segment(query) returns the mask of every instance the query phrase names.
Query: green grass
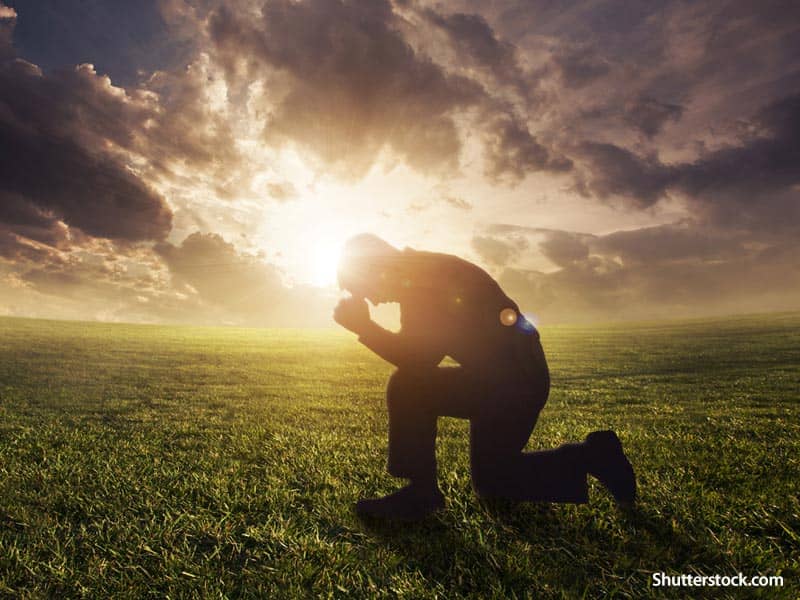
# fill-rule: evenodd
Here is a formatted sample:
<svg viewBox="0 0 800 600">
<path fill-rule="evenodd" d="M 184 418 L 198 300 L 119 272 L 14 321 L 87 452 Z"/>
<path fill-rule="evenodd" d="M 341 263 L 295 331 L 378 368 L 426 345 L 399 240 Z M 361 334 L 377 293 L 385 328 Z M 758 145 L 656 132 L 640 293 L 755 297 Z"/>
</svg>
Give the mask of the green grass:
<svg viewBox="0 0 800 600">
<path fill-rule="evenodd" d="M 685 589 L 658 592 L 649 586 L 652 572 L 715 574 L 783 574 L 785 587 L 761 590 L 762 597 L 800 597 L 800 406 L 800 314 L 703 321 L 542 329 L 553 376 L 553 391 L 528 447 L 535 450 L 581 439 L 591 430 L 611 427 L 620 433 L 639 475 L 641 501 L 635 513 L 618 512 L 606 492 L 593 482 L 588 506 L 480 504 L 470 490 L 465 421 L 442 419 L 438 449 L 441 483 L 448 502 L 445 511 L 417 525 L 364 525 L 355 516 L 351 507 L 357 498 L 390 492 L 398 483 L 385 474 L 386 424 L 383 391 L 390 369 L 345 333 L 114 325 L 0 318 L 0 594 L 28 597 L 282 597 L 286 596 L 377 597 L 640 597 L 656 593 L 674 597 L 753 597 L 756 590 Z"/>
</svg>

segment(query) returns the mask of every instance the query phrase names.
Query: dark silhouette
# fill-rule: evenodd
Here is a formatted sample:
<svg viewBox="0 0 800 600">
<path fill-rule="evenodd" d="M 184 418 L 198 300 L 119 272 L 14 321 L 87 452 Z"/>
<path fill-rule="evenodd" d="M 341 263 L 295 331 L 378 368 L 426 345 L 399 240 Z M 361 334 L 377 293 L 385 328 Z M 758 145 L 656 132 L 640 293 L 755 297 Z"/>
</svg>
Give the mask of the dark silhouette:
<svg viewBox="0 0 800 600">
<path fill-rule="evenodd" d="M 355 507 L 360 515 L 388 518 L 419 519 L 443 506 L 443 497 L 437 485 L 435 442 L 438 416 L 449 416 L 470 419 L 471 469 L 473 487 L 480 497 L 535 501 L 582 503 L 588 501 L 586 474 L 596 476 L 621 504 L 635 501 L 635 474 L 614 431 L 594 431 L 581 443 L 566 444 L 551 450 L 522 453 L 548 395 L 550 382 L 547 364 L 536 328 L 520 313 L 518 307 L 483 269 L 454 256 L 406 249 L 400 251 L 374 235 L 364 233 L 347 241 L 339 270 L 339 285 L 352 294 L 335 308 L 334 320 L 359 336 L 359 341 L 398 368 L 388 382 L 389 442 L 388 472 L 410 480 L 410 484 L 385 498 L 362 500 Z M 375 305 L 384 302 L 400 302 L 401 330 L 395 334 L 372 322 L 365 298 Z M 438 367 L 444 355 L 456 360 L 458 367 Z"/>
</svg>

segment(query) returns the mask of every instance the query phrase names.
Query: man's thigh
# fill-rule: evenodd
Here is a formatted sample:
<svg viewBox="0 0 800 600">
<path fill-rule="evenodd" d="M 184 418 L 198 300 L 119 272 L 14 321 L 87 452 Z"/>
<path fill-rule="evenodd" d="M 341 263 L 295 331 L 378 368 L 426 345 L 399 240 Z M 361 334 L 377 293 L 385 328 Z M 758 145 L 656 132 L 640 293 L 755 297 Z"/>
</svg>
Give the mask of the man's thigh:
<svg viewBox="0 0 800 600">
<path fill-rule="evenodd" d="M 460 367 L 438 367 L 432 369 L 409 372 L 396 371 L 390 384 L 390 395 L 395 394 L 404 411 L 418 416 L 427 415 L 433 418 L 443 416 L 470 419 L 471 457 L 473 477 L 503 476 L 503 468 L 513 464 L 526 444 L 546 399 L 546 389 L 522 379 L 510 379 L 490 381 L 477 377 Z"/>
<path fill-rule="evenodd" d="M 507 431 L 516 423 L 523 428 L 532 427 L 546 398 L 539 398 L 531 384 L 521 380 L 507 380 L 490 381 L 475 375 L 461 367 L 437 367 L 432 369 L 404 373 L 399 371 L 393 376 L 394 384 L 389 387 L 400 388 L 409 403 L 415 404 L 436 415 L 463 418 L 483 423 L 485 428 L 490 430 L 494 427 L 501 431 Z"/>
<path fill-rule="evenodd" d="M 471 443 L 474 457 L 481 456 L 488 458 L 519 453 L 525 446 L 533 430 L 539 414 L 546 398 L 541 398 L 536 392 L 536 388 L 523 381 L 500 381 L 492 384 L 486 401 L 479 405 L 471 417 Z"/>
<path fill-rule="evenodd" d="M 436 416 L 447 416 L 470 419 L 482 412 L 488 400 L 489 386 L 460 367 L 438 367 L 430 369 L 407 371 L 399 370 L 393 375 L 389 385 L 389 394 L 403 396 L 402 404 L 406 405 Z"/>
</svg>

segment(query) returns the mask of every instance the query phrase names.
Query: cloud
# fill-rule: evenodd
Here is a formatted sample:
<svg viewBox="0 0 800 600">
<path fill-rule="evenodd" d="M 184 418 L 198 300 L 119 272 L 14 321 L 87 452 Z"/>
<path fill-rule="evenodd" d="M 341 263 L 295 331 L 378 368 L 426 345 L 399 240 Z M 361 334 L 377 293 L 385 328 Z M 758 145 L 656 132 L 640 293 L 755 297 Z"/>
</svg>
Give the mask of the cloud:
<svg viewBox="0 0 800 600">
<path fill-rule="evenodd" d="M 267 184 L 267 189 L 271 197 L 280 202 L 283 202 L 291 200 L 297 197 L 298 193 L 294 185 L 288 181 L 283 182 L 275 182 Z"/>
<path fill-rule="evenodd" d="M 17 16 L 15 10 L 0 3 L 0 62 L 13 56 L 12 37 Z"/>
<path fill-rule="evenodd" d="M 124 88 L 113 85 L 109 77 L 98 75 L 91 64 L 45 70 L 17 56 L 10 44 L 12 27 L 2 18 L 0 45 L 0 288 L 7 313 L 17 301 L 29 306 L 22 313 L 56 317 L 216 323 L 287 324 L 302 306 L 315 308 L 295 324 L 322 323 L 329 315 L 329 307 L 316 291 L 285 287 L 277 269 L 257 257 L 243 254 L 214 234 L 195 237 L 176 247 L 165 241 L 172 228 L 172 211 L 161 189 L 184 190 L 201 182 L 220 181 L 224 177 L 248 180 L 233 140 L 232 121 L 213 84 L 213 67 L 207 55 L 201 54 L 184 70 L 152 72 L 138 87 Z M 192 273 L 186 261 L 193 256 L 228 263 L 225 272 L 206 266 L 206 278 Z M 294 191 L 290 181 L 272 190 L 287 199 Z M 224 281 L 229 295 L 215 295 L 219 281 Z"/>
<path fill-rule="evenodd" d="M 212 317 L 220 322 L 267 326 L 275 325 L 301 327 L 329 325 L 333 299 L 323 296 L 320 291 L 309 287 L 290 288 L 284 284 L 281 272 L 261 256 L 242 253 L 218 234 L 194 232 L 177 246 L 167 242 L 156 245 L 154 252 L 163 259 L 171 275 L 172 286 L 198 304 L 196 311 L 203 322 Z"/>
<path fill-rule="evenodd" d="M 483 261 L 493 266 L 506 265 L 528 247 L 527 241 L 521 237 L 502 239 L 490 236 L 474 236 L 471 241 L 471 246 Z"/>
<path fill-rule="evenodd" d="M 396 17 L 388 1 L 352 2 L 313 0 L 301 3 L 279 0 L 263 4 L 260 15 L 255 19 L 239 11 L 221 8 L 212 15 L 209 24 L 210 36 L 227 61 L 230 77 L 240 68 L 245 69 L 246 77 L 267 79 L 286 91 L 274 106 L 264 131 L 267 141 L 277 146 L 290 141 L 341 175 L 356 178 L 362 176 L 384 148 L 414 167 L 427 173 L 455 168 L 461 146 L 453 116 L 474 103 L 481 93 L 478 85 L 462 77 L 450 75 L 426 57 L 416 54 L 395 27 Z"/>
<path fill-rule="evenodd" d="M 692 198 L 696 198 L 703 215 L 710 220 L 734 226 L 761 229 L 768 228 L 777 231 L 796 232 L 800 226 L 800 147 L 800 93 L 783 98 L 766 106 L 755 116 L 753 123 L 759 130 L 758 134 L 739 145 L 708 153 L 696 161 L 671 167 L 673 180 L 676 186 Z"/>
<path fill-rule="evenodd" d="M 636 206 L 641 207 L 651 206 L 663 197 L 674 178 L 672 171 L 655 157 L 642 157 L 629 150 L 610 143 L 583 142 L 576 153 L 587 162 L 590 170 L 588 188 L 595 196 L 604 199 L 614 196 L 627 199 Z"/>
<path fill-rule="evenodd" d="M 694 216 L 712 224 L 738 228 L 796 231 L 800 220 L 800 195 L 797 189 L 800 177 L 800 94 L 794 94 L 771 103 L 759 111 L 750 121 L 755 132 L 738 144 L 703 153 L 694 161 L 664 164 L 656 156 L 642 156 L 613 144 L 584 142 L 578 152 L 589 167 L 588 189 L 599 198 L 623 197 L 640 207 L 651 206 L 670 192 L 679 193 L 686 199 Z"/>
<path fill-rule="evenodd" d="M 566 172 L 572 169 L 573 164 L 571 160 L 563 156 L 553 153 L 535 139 L 527 127 L 517 119 L 504 115 L 490 120 L 485 132 L 486 175 L 497 182 L 507 176 L 513 182 L 517 182 L 524 178 L 528 173 L 537 171 Z"/>
<path fill-rule="evenodd" d="M 641 96 L 626 106 L 625 117 L 628 122 L 650 139 L 658 134 L 667 122 L 678 120 L 684 112 L 684 107 L 676 104 L 665 103 L 647 96 Z"/>
<path fill-rule="evenodd" d="M 589 255 L 589 247 L 586 240 L 587 236 L 570 232 L 558 231 L 549 231 L 544 240 L 540 242 L 539 249 L 546 258 L 558 266 L 563 268 L 588 259 Z"/>
<path fill-rule="evenodd" d="M 572 88 L 580 88 L 610 72 L 610 64 L 593 48 L 582 45 L 575 47 L 565 46 L 554 52 L 553 61 L 557 72 L 565 86 Z"/>
<path fill-rule="evenodd" d="M 314 156 L 318 166 L 350 180 L 361 178 L 380 157 L 402 161 L 422 173 L 444 177 L 457 174 L 464 139 L 463 122 L 482 132 L 486 172 L 494 179 L 517 183 L 532 171 L 569 171 L 571 162 L 539 141 L 503 94 L 493 94 L 486 85 L 487 74 L 496 83 L 514 88 L 525 97 L 535 85 L 517 63 L 514 48 L 498 39 L 481 16 L 462 14 L 443 15 L 429 8 L 421 11 L 423 22 L 443 31 L 456 56 L 468 59 L 480 73 L 435 59 L 427 46 L 410 44 L 409 25 L 388 1 L 305 1 L 276 0 L 262 4 L 257 16 L 225 7 L 215 11 L 209 19 L 209 33 L 233 87 L 257 80 L 265 82 L 273 94 L 259 98 L 262 113 L 269 115 L 264 127 L 265 140 L 276 148 L 292 144 L 308 156 Z"/>
<path fill-rule="evenodd" d="M 472 210 L 473 206 L 470 202 L 460 197 L 446 194 L 441 198 L 444 202 L 454 208 L 465 211 Z"/>
<path fill-rule="evenodd" d="M 0 211 L 0 230 L 6 231 L 5 243 L 15 240 L 29 253 L 30 243 L 49 244 L 64 251 L 84 235 L 130 243 L 161 241 L 172 231 L 172 209 L 162 191 L 174 183 L 186 186 L 188 179 L 222 178 L 222 174 L 235 175 L 240 168 L 230 125 L 210 100 L 212 75 L 203 57 L 176 73 L 157 72 L 151 75 L 144 86 L 127 89 L 115 86 L 107 76 L 98 75 L 91 63 L 46 71 L 22 58 L 10 47 L 10 29 L 4 52 L 0 50 L 0 192 L 3 207 Z M 1 19 L 0 26 L 5 27 L 10 19 Z"/>
<path fill-rule="evenodd" d="M 0 284 L 0 308 L 9 313 L 50 318 L 90 318 L 107 321 L 162 322 L 220 325 L 322 327 L 331 325 L 331 312 L 336 299 L 319 289 L 301 286 L 290 287 L 284 283 L 281 271 L 259 255 L 242 252 L 218 234 L 194 232 L 179 244 L 160 242 L 154 247 L 120 245 L 110 241 L 90 238 L 83 240 L 79 249 L 73 245 L 71 252 L 61 252 L 48 246 L 15 240 L 7 243 L 8 232 L 0 231 L 0 260 Z"/>
<path fill-rule="evenodd" d="M 627 266 L 638 265 L 655 267 L 666 263 L 685 262 L 717 262 L 725 260 L 736 260 L 747 254 L 746 243 L 741 234 L 736 235 L 713 229 L 689 225 L 671 224 L 610 233 L 606 235 L 593 237 L 587 247 L 591 246 L 592 251 L 612 258 Z"/>
<path fill-rule="evenodd" d="M 757 240 L 748 232 L 737 232 L 686 222 L 597 235 L 557 230 L 504 226 L 492 228 L 496 247 L 501 248 L 508 236 L 536 238 L 539 249 L 557 268 L 548 272 L 510 265 L 508 254 L 498 253 L 499 283 L 525 309 L 546 322 L 685 317 L 725 313 L 758 312 L 765 310 L 791 310 L 800 292 L 800 267 L 794 257 L 800 249 L 797 239 L 763 237 Z M 524 255 L 515 261 L 522 263 Z"/>
<path fill-rule="evenodd" d="M 800 272 L 784 253 L 780 262 L 758 256 L 734 262 L 709 263 L 688 261 L 667 264 L 656 269 L 651 266 L 622 267 L 600 258 L 592 258 L 584 263 L 552 273 L 507 268 L 501 275 L 499 281 L 504 290 L 519 303 L 523 311 L 535 314 L 543 323 L 666 318 L 679 318 L 776 310 L 795 310 L 797 297 L 800 292 Z"/>
<path fill-rule="evenodd" d="M 86 238 L 71 242 L 70 251 L 63 251 L 26 241 L 16 243 L 13 262 L 0 261 L 0 302 L 10 314 L 50 318 L 118 320 L 153 322 L 165 320 L 175 322 L 191 322 L 196 315 L 190 302 L 170 290 L 165 279 L 163 266 L 147 247 L 116 244 L 107 240 Z"/>
<path fill-rule="evenodd" d="M 0 192 L 0 230 L 5 230 L 33 241 L 54 247 L 61 247 L 68 238 L 68 230 L 65 224 L 50 212 L 41 209 L 30 203 L 24 196 L 6 192 Z"/>
<path fill-rule="evenodd" d="M 0 281 L 0 296 L 25 298 L 24 304 L 63 306 L 65 314 L 79 316 L 82 305 L 99 317 L 265 324 L 299 322 L 307 308 L 327 317 L 325 301 L 287 285 L 280 269 L 252 250 L 264 217 L 260 201 L 274 202 L 269 225 L 277 231 L 297 205 L 279 205 L 315 187 L 326 190 L 325 175 L 380 182 L 379 167 L 410 166 L 409 191 L 391 212 L 446 208 L 447 223 L 481 233 L 454 253 L 473 251 L 544 314 L 568 319 L 571 311 L 600 318 L 682 314 L 692 311 L 785 306 L 797 291 L 796 241 L 800 222 L 800 40 L 782 2 L 634 3 L 622 11 L 612 1 L 554 3 L 536 0 L 426 2 L 406 0 L 232 0 L 149 0 L 136 9 L 108 5 L 94 11 L 48 0 L 38 9 L 0 7 Z M 591 234 L 552 229 L 491 227 L 480 220 L 489 214 L 516 214 L 522 222 L 537 222 L 540 209 L 550 211 L 545 222 L 585 223 L 592 214 Z M 413 244 L 431 226 L 410 218 L 390 223 Z M 351 196 L 331 199 L 346 219 Z M 193 264 L 225 264 L 200 275 L 189 267 Z M 42 37 L 43 23 L 62 23 L 53 36 Z M 449 229 L 443 239 L 464 238 Z"/>
<path fill-rule="evenodd" d="M 171 212 L 164 199 L 125 165 L 114 153 L 84 134 L 81 120 L 91 112 L 97 120 L 106 116 L 87 101 L 105 102 L 115 93 L 101 82 L 85 80 L 96 78 L 85 69 L 50 76 L 42 74 L 35 66 L 18 59 L 11 59 L 0 65 L 0 148 L 4 149 L 0 167 L 0 192 L 7 203 L 13 203 L 15 217 L 4 210 L 8 227 L 23 214 L 43 218 L 46 213 L 93 236 L 131 240 L 162 239 L 170 230 Z M 110 122 L 105 135 L 112 137 L 121 133 Z M 75 109 L 79 106 L 87 109 L 87 114 Z M 111 97 L 111 104 L 119 104 Z"/>
<path fill-rule="evenodd" d="M 496 85 L 506 86 L 512 89 L 524 99 L 532 99 L 538 83 L 535 77 L 530 77 L 520 63 L 516 47 L 512 44 L 499 38 L 483 16 L 479 14 L 457 12 L 450 14 L 444 14 L 426 6 L 419 11 L 426 21 L 446 34 L 450 46 L 453 53 L 453 62 L 479 70 Z M 467 70 L 450 64 L 462 73 Z"/>
<path fill-rule="evenodd" d="M 265 263 L 257 256 L 240 254 L 233 245 L 227 242 L 218 234 L 197 232 L 190 235 L 178 246 L 165 242 L 156 246 L 155 251 L 164 261 L 173 277 L 174 282 L 178 287 L 182 286 L 213 303 L 236 308 L 247 312 L 265 308 L 268 302 L 274 301 L 275 292 L 283 290 L 280 274 L 274 267 Z"/>
</svg>

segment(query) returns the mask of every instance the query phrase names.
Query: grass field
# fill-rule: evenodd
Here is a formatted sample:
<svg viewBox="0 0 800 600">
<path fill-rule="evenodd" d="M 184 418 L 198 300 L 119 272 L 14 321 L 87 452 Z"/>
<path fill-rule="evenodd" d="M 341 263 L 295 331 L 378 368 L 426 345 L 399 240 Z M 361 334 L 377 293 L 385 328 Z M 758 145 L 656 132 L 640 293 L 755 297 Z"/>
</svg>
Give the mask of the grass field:
<svg viewBox="0 0 800 600">
<path fill-rule="evenodd" d="M 465 421 L 442 419 L 438 449 L 446 510 L 417 525 L 363 525 L 351 506 L 358 498 L 392 491 L 398 483 L 384 473 L 387 422 L 382 391 L 391 369 L 344 333 L 113 325 L 0 318 L 0 595 L 42 597 L 308 597 L 640 597 L 652 594 L 679 597 L 753 597 L 757 590 L 684 589 L 661 592 L 649 587 L 652 572 L 713 574 L 784 575 L 784 587 L 760 590 L 760 597 L 800 598 L 800 314 L 703 321 L 542 329 L 542 336 L 553 374 L 553 391 L 528 447 L 535 450 L 581 439 L 591 430 L 611 427 L 620 433 L 640 478 L 640 506 L 632 513 L 619 512 L 601 487 L 592 483 L 590 505 L 481 504 L 470 491 Z"/>
</svg>

